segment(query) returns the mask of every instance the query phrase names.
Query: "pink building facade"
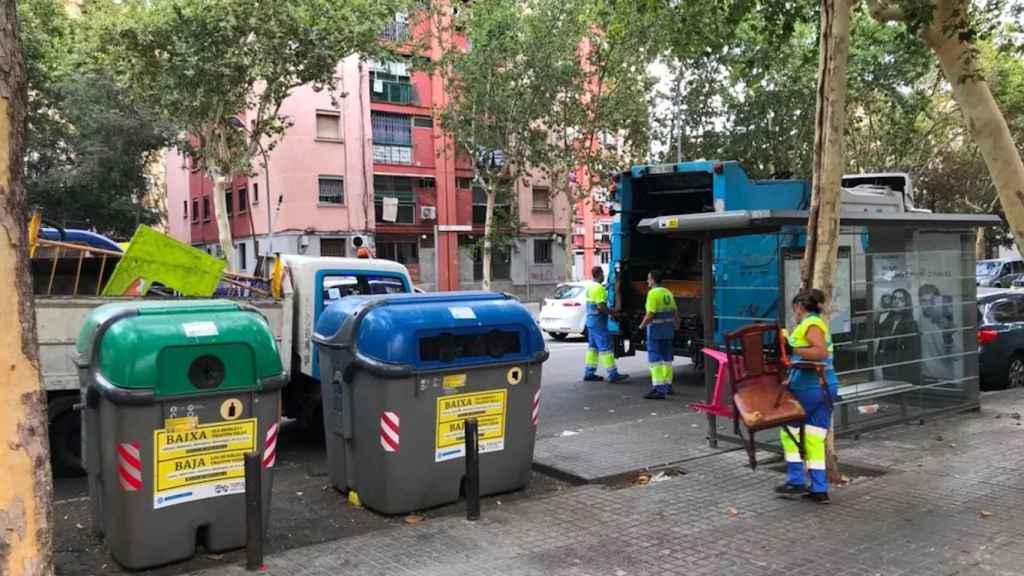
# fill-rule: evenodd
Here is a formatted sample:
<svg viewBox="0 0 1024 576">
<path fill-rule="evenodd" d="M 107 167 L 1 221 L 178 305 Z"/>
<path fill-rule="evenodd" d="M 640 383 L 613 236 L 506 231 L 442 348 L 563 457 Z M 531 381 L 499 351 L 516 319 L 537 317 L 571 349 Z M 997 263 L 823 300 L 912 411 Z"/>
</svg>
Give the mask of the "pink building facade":
<svg viewBox="0 0 1024 576">
<path fill-rule="evenodd" d="M 253 273 L 269 252 L 333 256 L 354 256 L 359 246 L 369 246 L 375 257 L 396 260 L 408 266 L 415 282 L 429 291 L 477 288 L 483 276 L 478 246 L 483 230 L 485 203 L 482 191 L 472 189 L 472 166 L 462 158 L 454 158 L 444 134 L 434 120 L 433 111 L 445 101 L 440 79 L 405 65 L 365 62 L 353 56 L 338 64 L 339 89 L 334 96 L 305 86 L 295 90 L 281 110 L 293 124 L 267 157 L 267 171 L 260 156 L 253 158 L 253 176 L 234 180 L 228 200 L 238 271 Z M 547 294 L 563 279 L 566 224 L 573 214 L 563 197 L 552 199 L 542 178 L 516 183 L 517 201 L 498 208 L 515 212 L 521 225 L 506 249 L 494 256 L 492 287 L 534 300 Z M 216 226 L 213 215 L 212 181 L 202 172 L 191 170 L 187 161 L 174 151 L 169 151 L 166 160 L 170 234 L 186 242 L 219 254 Z M 268 229 L 272 230 L 273 246 L 268 243 Z"/>
</svg>

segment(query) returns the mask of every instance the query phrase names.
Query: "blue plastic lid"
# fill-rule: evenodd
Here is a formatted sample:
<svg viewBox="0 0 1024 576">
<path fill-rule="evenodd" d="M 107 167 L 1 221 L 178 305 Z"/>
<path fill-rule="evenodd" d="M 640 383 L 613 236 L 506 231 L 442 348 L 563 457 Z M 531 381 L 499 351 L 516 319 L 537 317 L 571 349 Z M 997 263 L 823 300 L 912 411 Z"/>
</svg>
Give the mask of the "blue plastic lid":
<svg viewBox="0 0 1024 576">
<path fill-rule="evenodd" d="M 333 303 L 325 309 L 317 323 L 313 341 L 328 347 L 353 347 L 363 356 L 375 362 L 403 366 L 418 370 L 427 370 L 485 364 L 535 360 L 545 352 L 545 345 L 539 328 L 528 310 L 515 299 L 505 294 L 492 292 L 453 292 L 426 294 L 399 294 L 383 296 L 350 296 Z"/>
</svg>

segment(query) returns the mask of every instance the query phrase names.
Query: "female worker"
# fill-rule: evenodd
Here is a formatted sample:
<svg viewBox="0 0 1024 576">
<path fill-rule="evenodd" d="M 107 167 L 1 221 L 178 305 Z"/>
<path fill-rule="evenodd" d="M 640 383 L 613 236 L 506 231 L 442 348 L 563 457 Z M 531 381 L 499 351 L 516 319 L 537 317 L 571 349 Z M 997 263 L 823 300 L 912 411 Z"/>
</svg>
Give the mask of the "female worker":
<svg viewBox="0 0 1024 576">
<path fill-rule="evenodd" d="M 811 362 L 824 364 L 827 390 L 822 387 L 815 370 L 794 368 L 790 371 L 788 386 L 803 407 L 807 415 L 804 435 L 804 445 L 811 486 L 807 485 L 803 460 L 795 438 L 799 438 L 799 428 L 793 427 L 781 430 L 781 438 L 784 451 L 788 478 L 786 483 L 776 488 L 776 492 L 785 495 L 799 495 L 814 502 L 824 504 L 829 502 L 826 468 L 826 439 L 831 422 L 833 400 L 838 398 L 838 381 L 832 363 L 833 348 L 828 325 L 820 316 L 824 295 L 819 289 L 800 290 L 792 301 L 792 308 L 798 324 L 788 336 L 788 343 L 793 349 L 792 362 Z"/>
</svg>

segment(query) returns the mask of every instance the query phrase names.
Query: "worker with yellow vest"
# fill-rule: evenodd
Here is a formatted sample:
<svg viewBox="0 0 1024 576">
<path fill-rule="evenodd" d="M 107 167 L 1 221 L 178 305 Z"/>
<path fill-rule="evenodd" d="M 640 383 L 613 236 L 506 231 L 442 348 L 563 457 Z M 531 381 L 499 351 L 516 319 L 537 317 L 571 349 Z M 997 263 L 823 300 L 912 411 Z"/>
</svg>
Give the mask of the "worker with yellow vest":
<svg viewBox="0 0 1024 576">
<path fill-rule="evenodd" d="M 810 486 L 806 481 L 803 458 L 796 440 L 801 432 L 797 426 L 781 430 L 780 434 L 786 462 L 787 482 L 775 489 L 781 495 L 798 495 L 813 502 L 825 504 L 829 502 L 826 466 L 826 439 L 830 427 L 834 400 L 838 398 L 838 380 L 832 363 L 833 346 L 828 325 L 820 316 L 825 295 L 818 289 L 806 289 L 801 291 L 792 299 L 792 308 L 798 324 L 787 337 L 788 344 L 793 348 L 792 362 L 811 362 L 824 364 L 827 390 L 820 384 L 816 370 L 795 368 L 790 371 L 788 387 L 800 402 L 807 415 L 804 428 L 804 450 L 810 477 Z"/>
<path fill-rule="evenodd" d="M 672 392 L 673 368 L 673 341 L 679 322 L 674 294 L 662 286 L 663 274 L 660 270 L 653 270 L 648 274 L 647 281 L 649 287 L 645 307 L 645 315 L 640 325 L 640 329 L 646 329 L 646 345 L 651 376 L 652 388 L 643 398 L 649 399 L 664 400 L 668 394 Z"/>
<path fill-rule="evenodd" d="M 592 271 L 592 277 L 594 281 L 586 290 L 586 323 L 588 343 L 588 348 L 585 358 L 585 370 L 584 381 L 603 381 L 602 377 L 597 374 L 598 360 L 606 370 L 608 382 L 617 382 L 627 379 L 628 375 L 619 373 L 616 366 L 611 337 L 607 324 L 609 313 L 607 305 L 607 291 L 604 285 L 604 270 L 599 266 L 593 266 Z"/>
</svg>

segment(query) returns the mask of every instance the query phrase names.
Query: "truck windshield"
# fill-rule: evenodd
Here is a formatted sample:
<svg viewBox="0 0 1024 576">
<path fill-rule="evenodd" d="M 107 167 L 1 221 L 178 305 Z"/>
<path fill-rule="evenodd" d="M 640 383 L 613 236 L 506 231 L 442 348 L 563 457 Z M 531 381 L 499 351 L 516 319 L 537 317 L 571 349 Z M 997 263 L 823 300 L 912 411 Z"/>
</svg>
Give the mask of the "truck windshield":
<svg viewBox="0 0 1024 576">
<path fill-rule="evenodd" d="M 999 269 L 1001 265 L 1001 262 L 996 260 L 986 260 L 976 262 L 976 276 L 982 277 L 994 275 Z"/>
</svg>

